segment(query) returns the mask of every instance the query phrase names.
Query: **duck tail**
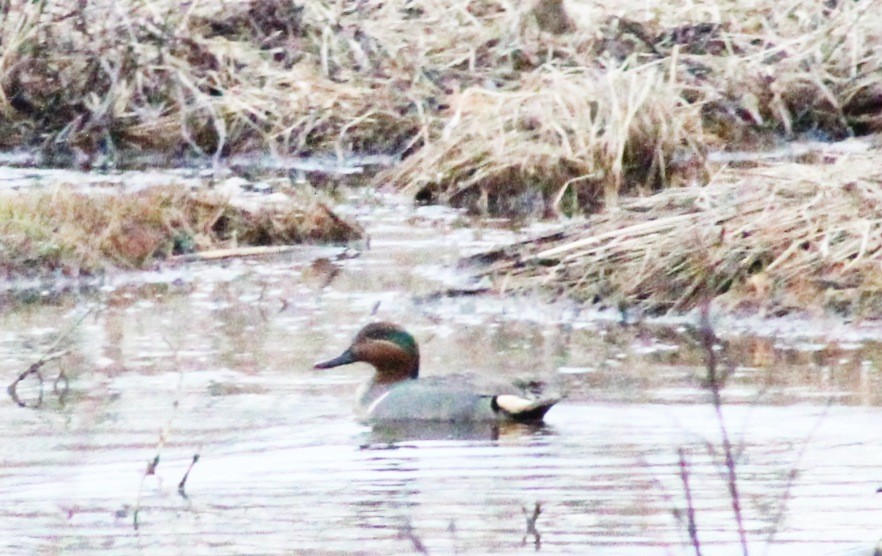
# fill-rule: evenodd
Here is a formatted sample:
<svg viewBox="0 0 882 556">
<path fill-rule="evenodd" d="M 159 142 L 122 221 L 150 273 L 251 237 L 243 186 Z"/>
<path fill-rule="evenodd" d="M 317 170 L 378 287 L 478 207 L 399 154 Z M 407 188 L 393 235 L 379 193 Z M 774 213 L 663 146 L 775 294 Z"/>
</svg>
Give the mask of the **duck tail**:
<svg viewBox="0 0 882 556">
<path fill-rule="evenodd" d="M 514 395 L 497 395 L 492 400 L 492 407 L 494 411 L 503 413 L 516 422 L 541 422 L 545 415 L 560 399 L 555 397 L 538 400 L 531 400 Z"/>
</svg>

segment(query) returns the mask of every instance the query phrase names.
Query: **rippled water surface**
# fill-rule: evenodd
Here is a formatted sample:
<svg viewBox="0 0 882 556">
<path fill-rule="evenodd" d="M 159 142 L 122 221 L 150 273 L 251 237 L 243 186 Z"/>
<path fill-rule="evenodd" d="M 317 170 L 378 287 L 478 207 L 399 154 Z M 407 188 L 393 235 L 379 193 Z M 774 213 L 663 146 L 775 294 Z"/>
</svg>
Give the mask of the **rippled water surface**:
<svg viewBox="0 0 882 556">
<path fill-rule="evenodd" d="M 567 303 L 548 304 L 536 298 L 436 294 L 464 286 L 453 266 L 457 257 L 519 237 L 491 223 L 479 227 L 450 212 L 408 208 L 387 199 L 360 198 L 343 208 L 365 225 L 371 241 L 355 249 L 309 248 L 271 260 L 242 260 L 174 267 L 147 276 L 115 275 L 95 290 L 58 297 L 46 304 L 8 305 L 0 317 L 0 375 L 6 385 L 49 350 L 68 350 L 42 368 L 42 388 L 34 375 L 16 387 L 25 409 L 5 397 L 0 406 L 0 553 L 391 553 L 503 553 L 694 554 L 688 528 L 687 487 L 701 550 L 706 554 L 741 554 L 717 416 L 703 385 L 702 355 L 687 320 L 621 324 L 615 316 L 584 312 Z M 723 418 L 733 445 L 743 524 L 752 554 L 870 554 L 882 533 L 882 420 L 877 327 L 794 321 L 742 322 L 722 319 L 717 324 L 732 371 L 724 392 Z M 354 421 L 353 395 L 368 369 L 357 366 L 313 372 L 311 363 L 338 354 L 361 326 L 377 318 L 401 322 L 421 341 L 423 375 L 468 372 L 497 379 L 536 376 L 567 391 L 569 396 L 548 414 L 546 427 L 486 426 L 372 430 Z M 58 347 L 52 344 L 85 314 L 85 318 Z M 197 454 L 182 494 L 178 485 Z"/>
</svg>

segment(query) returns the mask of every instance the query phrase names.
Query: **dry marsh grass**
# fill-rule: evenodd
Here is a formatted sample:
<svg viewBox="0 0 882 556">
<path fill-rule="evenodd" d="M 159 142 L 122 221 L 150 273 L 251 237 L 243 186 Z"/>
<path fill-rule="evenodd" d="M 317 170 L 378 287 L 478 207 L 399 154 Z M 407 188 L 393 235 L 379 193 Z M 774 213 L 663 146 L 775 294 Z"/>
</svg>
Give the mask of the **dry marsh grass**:
<svg viewBox="0 0 882 556">
<path fill-rule="evenodd" d="M 136 269 L 145 267 L 172 256 L 207 250 L 252 245 L 272 245 L 314 241 L 345 241 L 359 238 L 360 230 L 334 216 L 321 202 L 308 202 L 253 211 L 241 208 L 223 196 L 209 192 L 192 192 L 180 187 L 154 187 L 133 193 L 84 192 L 63 188 L 42 192 L 0 194 L 0 268 L 6 275 L 40 275 L 49 272 L 59 272 L 69 275 L 91 274 L 112 267 Z"/>
<path fill-rule="evenodd" d="M 803 165 L 785 168 L 790 174 L 768 180 L 727 170 L 718 173 L 707 161 L 708 151 L 768 147 L 804 134 L 825 140 L 882 131 L 882 27 L 877 0 L 690 1 L 634 0 L 614 4 L 574 0 L 542 0 L 518 3 L 505 0 L 320 0 L 299 4 L 284 0 L 222 0 L 181 4 L 167 0 L 83 0 L 78 2 L 11 0 L 0 5 L 0 149 L 23 144 L 93 156 L 129 149 L 219 157 L 253 151 L 286 155 L 333 151 L 341 158 L 360 151 L 402 154 L 403 163 L 376 176 L 376 185 L 396 187 L 419 199 L 445 202 L 486 213 L 594 214 L 590 231 L 572 230 L 554 247 L 530 246 L 493 267 L 519 287 L 542 282 L 584 298 L 622 296 L 653 310 L 680 310 L 711 294 L 768 295 L 784 309 L 825 292 L 829 306 L 848 304 L 853 293 L 874 304 L 877 281 L 876 220 L 857 205 L 876 202 L 875 169 L 844 182 L 834 175 L 814 182 Z M 164 234 L 177 228 L 164 216 L 115 248 L 98 228 L 67 244 L 45 240 L 59 215 L 43 214 L 34 200 L 32 221 L 18 216 L 5 198 L 4 247 L 27 265 L 39 260 L 61 269 L 100 267 L 94 253 L 131 251 L 118 264 L 134 266 L 177 250 Z M 203 228 L 197 216 L 187 225 L 195 238 Z M 104 222 L 125 232 L 124 220 Z"/>
<path fill-rule="evenodd" d="M 600 74 L 594 71 L 542 72 L 515 92 L 494 92 L 473 88 L 460 94 L 453 117 L 440 138 L 390 171 L 392 183 L 413 195 L 494 213 L 522 213 L 537 209 L 571 213 L 589 212 L 625 192 L 656 190 L 669 181 L 668 171 L 679 160 L 682 164 L 695 159 L 703 149 L 699 108 L 686 105 L 657 66 L 649 66 L 637 71 L 616 70 Z"/>
<path fill-rule="evenodd" d="M 537 2 L 532 13 L 513 9 L 496 14 L 521 31 L 493 44 L 496 53 L 507 52 L 512 79 L 481 82 L 452 97 L 442 125 L 427 133 L 425 146 L 383 178 L 423 198 L 447 201 L 481 211 L 504 211 L 524 204 L 515 200 L 525 189 L 542 192 L 541 202 L 530 201 L 547 212 L 589 212 L 599 206 L 599 199 L 614 200 L 621 194 L 688 182 L 705 183 L 709 172 L 704 163 L 706 151 L 727 148 L 755 148 L 804 133 L 830 138 L 882 130 L 879 111 L 882 101 L 882 23 L 872 15 L 873 1 L 833 2 L 780 2 L 770 5 L 747 1 L 709 3 L 631 2 L 613 7 L 579 2 L 565 2 L 575 23 L 572 32 L 557 35 L 530 28 L 530 15 L 541 21 L 542 10 L 561 3 Z"/>
<path fill-rule="evenodd" d="M 574 0 L 513 3 L 503 0 L 393 0 L 292 2 L 284 0 L 222 0 L 195 3 L 93 0 L 77 2 L 12 0 L 0 9 L 0 147 L 35 143 L 50 151 L 78 150 L 88 156 L 129 148 L 216 156 L 257 151 L 282 154 L 376 152 L 405 154 L 405 164 L 378 177 L 377 184 L 392 184 L 424 199 L 436 199 L 488 211 L 586 212 L 623 193 L 706 179 L 705 152 L 726 145 L 755 145 L 809 131 L 831 138 L 881 129 L 882 25 L 873 12 L 874 1 L 787 0 L 771 4 L 745 0 L 708 3 L 633 0 L 613 5 Z"/>
<path fill-rule="evenodd" d="M 302 6 L 280 0 L 197 3 L 89 0 L 73 4 L 57 1 L 14 0 L 3 4 L 0 28 L 4 41 L 0 49 L 0 73 L 3 146 L 39 141 L 48 149 L 78 148 L 88 153 L 117 148 L 141 148 L 173 153 L 192 151 L 213 156 L 257 149 L 288 153 L 333 147 L 382 149 L 410 128 L 395 96 L 382 93 L 380 80 L 351 81 L 347 66 L 357 67 L 341 49 L 348 43 L 340 32 L 338 4 L 322 1 Z"/>
<path fill-rule="evenodd" d="M 707 187 L 669 189 L 650 197 L 627 200 L 617 211 L 607 211 L 591 216 L 586 223 L 540 241 L 532 241 L 474 258 L 488 265 L 480 273 L 494 276 L 498 289 L 512 291 L 542 289 L 614 307 L 631 306 L 655 313 L 686 311 L 712 298 L 733 310 L 777 314 L 799 311 L 823 311 L 849 315 L 878 316 L 882 310 L 882 187 L 882 156 L 875 154 L 844 159 L 840 164 L 822 165 L 789 164 L 718 173 Z"/>
</svg>

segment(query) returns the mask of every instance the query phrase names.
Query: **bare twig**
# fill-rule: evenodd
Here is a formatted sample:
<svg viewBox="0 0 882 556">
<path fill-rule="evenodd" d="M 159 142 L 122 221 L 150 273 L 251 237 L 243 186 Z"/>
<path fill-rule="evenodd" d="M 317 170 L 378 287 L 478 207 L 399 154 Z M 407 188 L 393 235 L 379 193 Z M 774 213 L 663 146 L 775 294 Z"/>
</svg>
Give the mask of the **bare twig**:
<svg viewBox="0 0 882 556">
<path fill-rule="evenodd" d="M 834 402 L 834 398 L 830 397 L 827 401 L 823 412 L 818 416 L 808 434 L 804 439 L 802 444 L 792 463 L 792 467 L 788 474 L 787 482 L 782 495 L 780 496 L 777 510 L 774 515 L 773 523 L 765 542 L 766 552 L 771 548 L 786 510 L 791 496 L 793 487 L 796 481 L 799 477 L 798 466 L 802 460 L 807 450 L 811 440 L 822 424 Z"/>
<path fill-rule="evenodd" d="M 186 482 L 193 467 L 198 462 L 200 458 L 200 454 L 195 454 L 188 468 L 183 477 L 178 485 L 178 491 L 179 495 L 186 499 L 188 498 L 185 490 Z"/>
<path fill-rule="evenodd" d="M 18 395 L 17 388 L 20 383 L 30 376 L 35 376 L 39 384 L 39 393 L 37 402 L 31 407 L 36 408 L 41 406 L 43 399 L 43 377 L 40 369 L 47 363 L 68 354 L 71 350 L 67 349 L 56 351 L 57 347 L 70 336 L 93 310 L 90 306 L 83 314 L 79 316 L 69 329 L 57 337 L 50 347 L 46 349 L 43 355 L 25 371 L 20 374 L 7 388 L 8 393 L 15 403 L 21 407 L 30 407 Z M 69 382 L 62 369 L 53 383 L 53 390 L 62 400 L 68 391 Z M 59 393 L 58 386 L 61 380 L 64 384 L 64 389 Z"/>
<path fill-rule="evenodd" d="M 732 445 L 722 410 L 722 399 L 721 392 L 724 385 L 725 376 L 719 372 L 716 352 L 717 338 L 711 326 L 709 317 L 710 305 L 708 301 L 701 306 L 701 318 L 699 332 L 705 354 L 705 363 L 708 375 L 707 380 L 707 385 L 711 393 L 713 405 L 719 425 L 727 475 L 727 484 L 743 554 L 747 556 L 749 552 L 742 514 L 735 460 Z"/>
<path fill-rule="evenodd" d="M 686 503 L 687 528 L 690 539 L 695 552 L 696 556 L 702 556 L 695 518 L 695 512 L 689 480 L 689 470 L 688 463 L 685 456 L 685 452 L 683 448 L 679 448 L 678 451 L 680 476 L 683 486 Z"/>
<path fill-rule="evenodd" d="M 58 398 L 60 403 L 64 403 L 70 388 L 70 382 L 63 368 L 61 369 L 53 383 L 53 392 Z"/>
<path fill-rule="evenodd" d="M 148 462 L 139 487 L 139 491 L 137 500 L 133 510 L 133 527 L 136 532 L 139 528 L 139 515 L 141 507 L 140 504 L 141 498 L 141 494 L 146 477 L 151 476 L 155 476 L 156 470 L 160 461 L 160 457 L 157 453 L 154 458 Z"/>
<path fill-rule="evenodd" d="M 45 363 L 62 356 L 69 352 L 67 350 L 48 356 L 44 356 L 25 371 L 20 374 L 7 388 L 8 393 L 15 403 L 21 407 L 39 408 L 42 404 L 43 398 L 43 378 L 40 370 Z M 23 400 L 19 396 L 17 390 L 18 384 L 30 376 L 36 377 L 39 386 L 37 402 L 30 406 Z"/>
<path fill-rule="evenodd" d="M 533 543 L 537 552 L 541 546 L 541 535 L 537 529 L 536 524 L 542 510 L 542 506 L 540 502 L 536 502 L 533 509 L 532 513 L 529 513 L 526 507 L 522 507 L 522 511 L 524 515 L 526 523 L 526 531 L 521 542 L 522 546 L 526 545 L 528 537 L 532 535 L 534 540 Z"/>
<path fill-rule="evenodd" d="M 179 350 L 164 336 L 162 337 L 165 342 L 173 352 L 175 364 L 179 374 L 176 397 L 172 405 L 172 411 L 165 426 L 160 432 L 156 448 L 156 453 L 154 457 L 148 464 L 144 474 L 142 476 L 135 503 L 133 507 L 133 527 L 136 532 L 139 528 L 139 517 L 144 486 L 146 480 L 148 476 L 155 475 L 156 469 L 160 460 L 160 454 L 166 443 L 170 434 L 173 421 L 180 404 L 180 398 L 183 387 L 183 382 L 184 374 L 179 361 Z M 195 462 L 191 462 L 191 468 Z"/>
<path fill-rule="evenodd" d="M 411 522 L 408 518 L 400 528 L 398 537 L 410 541 L 414 551 L 421 554 L 427 554 L 429 553 L 422 540 L 416 533 Z"/>
<path fill-rule="evenodd" d="M 207 261 L 228 259 L 233 258 L 244 258 L 277 255 L 299 249 L 300 247 L 296 245 L 275 245 L 271 246 L 251 246 L 212 250 L 169 257 L 169 261 L 178 262 Z"/>
</svg>

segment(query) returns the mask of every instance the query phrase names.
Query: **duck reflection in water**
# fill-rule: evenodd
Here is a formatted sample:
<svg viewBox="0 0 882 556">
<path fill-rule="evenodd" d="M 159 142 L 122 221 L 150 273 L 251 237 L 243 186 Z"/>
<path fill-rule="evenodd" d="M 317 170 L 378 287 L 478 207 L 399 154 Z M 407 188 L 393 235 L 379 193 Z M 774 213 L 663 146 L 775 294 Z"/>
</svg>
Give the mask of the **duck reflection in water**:
<svg viewBox="0 0 882 556">
<path fill-rule="evenodd" d="M 371 430 L 366 432 L 362 448 L 375 448 L 379 445 L 389 445 L 409 441 L 495 441 L 508 438 L 519 438 L 540 437 L 554 434 L 554 429 L 542 422 L 530 423 L 479 421 L 378 421 L 371 423 Z"/>
</svg>

